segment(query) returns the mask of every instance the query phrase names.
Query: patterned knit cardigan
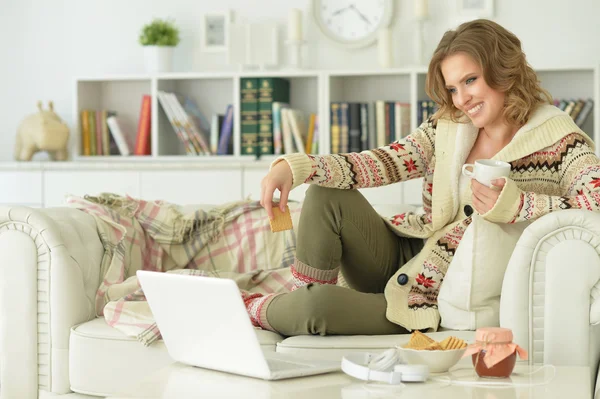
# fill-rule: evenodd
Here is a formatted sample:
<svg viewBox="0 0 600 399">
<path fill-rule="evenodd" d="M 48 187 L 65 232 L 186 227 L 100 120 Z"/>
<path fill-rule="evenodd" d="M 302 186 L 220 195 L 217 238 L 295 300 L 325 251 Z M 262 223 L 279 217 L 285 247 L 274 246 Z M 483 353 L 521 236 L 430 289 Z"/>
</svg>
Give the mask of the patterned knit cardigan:
<svg viewBox="0 0 600 399">
<path fill-rule="evenodd" d="M 398 235 L 427 239 L 423 250 L 396 273 L 386 284 L 385 294 L 388 305 L 386 317 L 390 320 L 410 330 L 423 329 L 437 330 L 440 320 L 437 304 L 437 297 L 443 278 L 464 233 L 471 221 L 458 207 L 458 181 L 462 167 L 477 137 L 478 129 L 469 123 L 455 123 L 441 118 L 434 127 L 431 121 L 422 124 L 413 134 L 380 148 L 356 153 L 317 156 L 302 154 L 285 155 L 272 162 L 287 161 L 293 172 L 293 188 L 303 183 L 342 189 L 375 187 L 423 177 L 423 214 L 399 214 L 385 220 Z M 568 114 L 551 105 L 542 105 L 536 110 L 528 122 L 517 132 L 512 141 L 492 158 L 511 163 L 511 173 L 494 207 L 481 216 L 490 222 L 511 223 L 532 220 L 553 211 L 574 208 L 600 211 L 600 163 L 594 152 L 592 140 L 576 125 Z M 407 274 L 408 280 L 400 278 L 401 285 L 397 278 L 400 273 Z"/>
</svg>

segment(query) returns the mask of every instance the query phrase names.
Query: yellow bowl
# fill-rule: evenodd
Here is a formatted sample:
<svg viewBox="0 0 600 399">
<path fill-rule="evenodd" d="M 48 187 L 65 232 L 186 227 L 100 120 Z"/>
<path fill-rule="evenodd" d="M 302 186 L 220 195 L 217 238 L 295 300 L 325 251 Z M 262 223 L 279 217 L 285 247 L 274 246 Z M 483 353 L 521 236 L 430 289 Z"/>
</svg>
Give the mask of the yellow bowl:
<svg viewBox="0 0 600 399">
<path fill-rule="evenodd" d="M 439 373 L 446 372 L 459 361 L 466 350 L 466 348 L 449 350 L 420 350 L 397 347 L 402 362 L 408 364 L 423 364 L 428 366 L 431 373 Z"/>
</svg>

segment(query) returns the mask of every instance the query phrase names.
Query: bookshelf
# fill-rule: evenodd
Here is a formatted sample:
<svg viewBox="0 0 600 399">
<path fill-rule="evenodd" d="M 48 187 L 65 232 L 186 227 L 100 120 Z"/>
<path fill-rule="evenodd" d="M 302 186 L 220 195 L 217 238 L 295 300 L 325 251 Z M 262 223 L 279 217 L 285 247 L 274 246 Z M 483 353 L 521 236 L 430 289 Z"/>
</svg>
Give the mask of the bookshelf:
<svg viewBox="0 0 600 399">
<path fill-rule="evenodd" d="M 407 102 L 411 104 L 411 130 L 416 128 L 417 101 L 427 98 L 425 90 L 426 67 L 379 70 L 353 70 L 327 71 L 323 70 L 199 73 L 178 73 L 174 74 L 84 77 L 76 78 L 72 125 L 74 129 L 71 152 L 75 161 L 96 160 L 107 157 L 80 156 L 79 112 L 85 108 L 117 110 L 127 130 L 132 134 L 136 133 L 142 94 L 152 95 L 152 124 L 151 133 L 152 153 L 150 157 L 131 156 L 127 157 L 111 156 L 111 160 L 133 162 L 147 160 L 157 161 L 208 162 L 235 161 L 254 162 L 256 157 L 240 155 L 240 79 L 244 77 L 282 77 L 290 80 L 291 106 L 305 112 L 318 114 L 320 122 L 320 154 L 329 153 L 329 104 L 334 101 L 371 102 L 378 100 Z M 208 116 L 216 112 L 223 113 L 227 104 L 234 105 L 234 156 L 188 156 L 179 142 L 156 97 L 157 90 L 174 91 L 194 98 L 202 112 Z M 600 66 L 574 66 L 570 67 L 538 67 L 537 72 L 543 86 L 556 98 L 593 98 L 594 110 L 582 128 L 598 143 L 600 137 L 600 101 Z"/>
<path fill-rule="evenodd" d="M 399 101 L 411 103 L 411 131 L 417 126 L 417 105 L 420 100 L 427 99 L 424 88 L 427 69 L 424 65 L 418 67 L 363 70 L 290 70 L 187 73 L 173 73 L 150 75 L 113 75 L 86 77 L 79 77 L 74 80 L 73 131 L 71 152 L 75 164 L 90 162 L 100 163 L 113 162 L 138 164 L 142 170 L 141 163 L 189 165 L 187 167 L 211 169 L 222 167 L 239 169 L 247 184 L 258 184 L 275 155 L 263 155 L 258 161 L 254 156 L 241 154 L 240 141 L 240 80 L 246 77 L 278 77 L 290 79 L 290 107 L 302 110 L 305 114 L 314 113 L 319 116 L 319 154 L 330 153 L 330 102 L 350 102 Z M 233 155 L 213 155 L 193 156 L 187 155 L 164 113 L 156 95 L 159 90 L 174 91 L 194 98 L 202 112 L 209 118 L 212 113 L 224 113 L 227 103 L 234 106 L 233 140 Z M 80 156 L 80 111 L 87 108 L 116 110 L 126 129 L 132 134 L 136 133 L 142 97 L 145 93 L 152 96 L 151 156 Z M 556 98 L 565 99 L 576 98 L 593 99 L 594 107 L 582 129 L 600 144 L 600 65 L 575 65 L 567 67 L 544 66 L 536 69 L 543 86 Z M 398 196 L 408 203 L 420 203 L 421 181 L 415 181 L 389 189 L 386 195 Z M 370 197 L 373 189 L 367 189 L 364 194 Z M 375 119 L 370 117 L 371 130 Z"/>
</svg>

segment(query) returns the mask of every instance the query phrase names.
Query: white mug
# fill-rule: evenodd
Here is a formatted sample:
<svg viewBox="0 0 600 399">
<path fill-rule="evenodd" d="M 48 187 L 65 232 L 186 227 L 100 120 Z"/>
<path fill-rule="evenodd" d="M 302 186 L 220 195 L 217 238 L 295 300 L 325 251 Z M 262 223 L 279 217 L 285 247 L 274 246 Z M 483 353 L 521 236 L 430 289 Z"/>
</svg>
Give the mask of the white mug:
<svg viewBox="0 0 600 399">
<path fill-rule="evenodd" d="M 481 160 L 476 160 L 474 164 L 463 164 L 462 171 L 463 175 L 472 178 L 489 187 L 492 187 L 491 181 L 501 177 L 508 177 L 512 166 L 509 163 L 497 160 L 483 159 Z M 471 171 L 467 168 L 473 169 Z"/>
</svg>

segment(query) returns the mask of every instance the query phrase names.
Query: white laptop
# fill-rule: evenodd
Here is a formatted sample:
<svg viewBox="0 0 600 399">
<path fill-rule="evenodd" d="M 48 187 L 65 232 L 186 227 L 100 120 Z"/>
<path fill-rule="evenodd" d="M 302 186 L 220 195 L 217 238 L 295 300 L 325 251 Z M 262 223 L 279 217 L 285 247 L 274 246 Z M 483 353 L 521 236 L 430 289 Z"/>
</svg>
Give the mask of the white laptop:
<svg viewBox="0 0 600 399">
<path fill-rule="evenodd" d="M 138 271 L 137 275 L 169 354 L 175 361 L 194 366 L 236 374 L 270 380 L 274 380 L 333 372 L 341 369 L 341 362 L 314 360 L 273 352 L 263 352 L 237 286 L 233 280 L 216 278 L 145 271 Z"/>
</svg>

